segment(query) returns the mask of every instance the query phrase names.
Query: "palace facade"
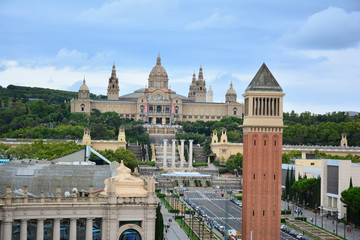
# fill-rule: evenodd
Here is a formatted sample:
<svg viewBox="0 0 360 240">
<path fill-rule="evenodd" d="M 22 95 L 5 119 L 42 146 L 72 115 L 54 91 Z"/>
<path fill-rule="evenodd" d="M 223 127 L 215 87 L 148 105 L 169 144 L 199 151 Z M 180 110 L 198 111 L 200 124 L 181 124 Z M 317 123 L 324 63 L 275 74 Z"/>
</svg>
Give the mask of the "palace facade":
<svg viewBox="0 0 360 240">
<path fill-rule="evenodd" d="M 95 108 L 102 112 L 113 111 L 117 113 L 122 117 L 137 120 L 142 120 L 146 123 L 153 124 L 172 124 L 178 121 L 194 121 L 199 120 L 208 121 L 219 120 L 225 117 L 233 116 L 238 117 L 243 117 L 243 103 L 237 103 L 237 95 L 231 83 L 230 87 L 225 96 L 225 103 L 212 102 L 213 94 L 211 88 L 207 91 L 202 68 L 201 66 L 197 79 L 194 72 L 190 87 L 188 97 L 180 95 L 168 87 L 169 78 L 167 72 L 161 64 L 161 59 L 158 55 L 156 63 L 149 75 L 147 88 L 138 89 L 132 93 L 119 96 L 119 80 L 116 75 L 116 69 L 114 64 L 108 83 L 107 100 L 100 100 L 90 99 L 90 92 L 84 78 L 83 83 L 78 92 L 78 99 L 71 100 L 71 113 L 82 112 L 90 114 L 91 110 Z"/>
</svg>

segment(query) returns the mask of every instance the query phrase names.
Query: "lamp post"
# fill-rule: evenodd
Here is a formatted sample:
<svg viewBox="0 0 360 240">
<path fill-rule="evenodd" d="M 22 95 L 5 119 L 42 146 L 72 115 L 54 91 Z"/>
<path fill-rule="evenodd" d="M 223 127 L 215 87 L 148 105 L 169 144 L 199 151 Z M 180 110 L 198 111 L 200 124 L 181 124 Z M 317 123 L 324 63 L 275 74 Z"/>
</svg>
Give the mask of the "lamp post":
<svg viewBox="0 0 360 240">
<path fill-rule="evenodd" d="M 344 226 L 344 239 L 346 239 L 346 213 L 344 213 L 344 222 L 343 220 Z"/>
<path fill-rule="evenodd" d="M 203 218 L 202 221 L 202 228 L 203 226 L 202 231 L 202 236 L 204 239 L 204 232 L 205 224 Z"/>
<path fill-rule="evenodd" d="M 193 228 L 194 215 L 194 211 L 192 209 L 191 214 L 192 218 L 191 223 L 192 227 L 191 228 L 192 234 L 192 238 L 194 233 Z"/>
<path fill-rule="evenodd" d="M 338 235 L 338 212 L 337 210 L 335 214 L 336 226 L 336 235 Z"/>
<path fill-rule="evenodd" d="M 289 195 L 287 195 L 287 210 L 289 210 Z"/>
<path fill-rule="evenodd" d="M 200 225 L 201 225 L 200 220 L 200 216 L 198 212 L 198 216 L 199 228 L 199 236 L 201 240 L 201 236 Z"/>
<path fill-rule="evenodd" d="M 303 215 L 305 208 L 305 198 L 303 201 L 303 210 L 302 215 Z"/>
<path fill-rule="evenodd" d="M 321 211 L 321 228 L 323 228 L 323 206 L 320 207 Z"/>
<path fill-rule="evenodd" d="M 293 195 L 292 201 L 293 205 L 293 209 L 292 214 L 294 217 L 294 210 L 295 212 L 294 203 L 294 197 Z"/>
<path fill-rule="evenodd" d="M 317 210 L 317 204 L 315 202 L 315 226 L 317 226 L 316 220 Z"/>
<path fill-rule="evenodd" d="M 297 200 L 297 206 L 298 204 L 297 208 L 297 212 L 299 218 L 299 206 L 298 208 L 300 201 L 299 196 Z"/>
</svg>

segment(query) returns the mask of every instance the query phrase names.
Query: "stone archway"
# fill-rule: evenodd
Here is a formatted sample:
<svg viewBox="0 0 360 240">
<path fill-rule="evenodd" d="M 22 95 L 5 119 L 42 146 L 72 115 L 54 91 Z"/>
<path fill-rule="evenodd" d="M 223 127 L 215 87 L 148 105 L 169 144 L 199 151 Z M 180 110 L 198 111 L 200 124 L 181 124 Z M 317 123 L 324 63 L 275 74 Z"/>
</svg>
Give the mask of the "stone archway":
<svg viewBox="0 0 360 240">
<path fill-rule="evenodd" d="M 124 239 L 121 239 L 123 233 L 127 230 L 134 230 L 139 234 L 140 238 L 139 240 L 145 240 L 144 233 L 143 229 L 139 226 L 134 224 L 126 224 L 122 226 L 121 226 L 118 231 L 117 238 L 115 239 L 122 240 Z"/>
</svg>

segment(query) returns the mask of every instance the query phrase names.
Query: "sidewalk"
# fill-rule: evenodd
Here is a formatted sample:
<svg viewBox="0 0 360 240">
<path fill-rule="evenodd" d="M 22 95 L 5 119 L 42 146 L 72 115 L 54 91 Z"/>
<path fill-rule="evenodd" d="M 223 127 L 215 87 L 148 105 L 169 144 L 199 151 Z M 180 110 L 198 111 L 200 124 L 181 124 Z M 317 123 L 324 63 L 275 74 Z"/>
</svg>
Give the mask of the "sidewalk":
<svg viewBox="0 0 360 240">
<path fill-rule="evenodd" d="M 166 228 L 164 228 L 164 239 L 167 240 L 185 240 L 190 239 L 186 234 L 175 220 L 173 217 L 173 214 L 169 213 L 166 208 L 162 205 L 161 208 L 161 212 L 163 216 L 164 222 L 164 226 L 166 225 L 170 225 L 170 227 L 167 231 L 167 234 L 165 231 Z M 173 221 L 169 222 L 169 220 L 170 219 Z"/>
<path fill-rule="evenodd" d="M 315 221 L 315 215 L 316 214 L 311 211 L 305 209 L 304 211 L 302 207 L 298 207 L 303 211 L 303 217 L 307 217 L 307 221 L 311 223 L 310 218 L 313 218 L 313 224 L 314 224 L 321 227 L 321 217 L 318 212 L 316 218 L 316 224 Z M 324 215 L 323 222 L 323 228 L 331 232 L 335 233 L 336 231 L 336 221 L 332 218 L 326 218 Z M 352 232 L 347 232 L 345 227 L 346 239 L 347 239 L 351 240 L 360 239 L 360 230 L 358 229 L 352 228 Z M 344 225 L 341 221 L 337 227 L 339 236 L 344 237 Z M 282 209 L 287 209 L 287 205 L 288 206 L 286 201 L 282 201 Z M 289 203 L 289 206 L 292 212 L 293 209 L 293 204 Z M 294 213 L 294 217 L 297 217 L 297 214 Z M 292 216 L 292 214 L 290 215 L 289 213 L 288 217 Z M 296 210 L 296 206 L 295 204 L 295 208 Z"/>
</svg>

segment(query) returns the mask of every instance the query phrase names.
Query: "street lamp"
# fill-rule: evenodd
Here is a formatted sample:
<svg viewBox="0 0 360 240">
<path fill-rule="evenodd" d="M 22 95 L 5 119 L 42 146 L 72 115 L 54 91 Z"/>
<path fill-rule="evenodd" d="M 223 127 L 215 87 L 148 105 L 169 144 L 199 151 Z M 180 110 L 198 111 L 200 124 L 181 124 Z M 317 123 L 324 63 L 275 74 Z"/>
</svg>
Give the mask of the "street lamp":
<svg viewBox="0 0 360 240">
<path fill-rule="evenodd" d="M 289 193 L 287 196 L 287 210 L 289 210 Z"/>
<path fill-rule="evenodd" d="M 344 239 L 346 239 L 346 213 L 344 213 Z"/>
<path fill-rule="evenodd" d="M 305 198 L 303 201 L 303 209 L 302 216 L 304 214 L 305 206 Z"/>
<path fill-rule="evenodd" d="M 294 197 L 293 195 L 292 201 L 293 205 L 293 209 L 292 214 L 294 217 L 294 210 L 295 212 L 294 203 Z"/>
<path fill-rule="evenodd" d="M 321 228 L 323 228 L 323 206 L 320 207 L 321 213 Z"/>
<path fill-rule="evenodd" d="M 315 202 L 315 226 L 317 226 L 316 220 L 317 210 L 317 204 Z"/>
<path fill-rule="evenodd" d="M 338 211 L 335 212 L 336 228 L 336 236 L 338 233 Z"/>
<path fill-rule="evenodd" d="M 202 221 L 202 227 L 203 225 L 202 234 L 203 239 L 204 237 L 204 231 L 205 225 L 204 227 L 205 224 L 203 218 Z"/>
</svg>

